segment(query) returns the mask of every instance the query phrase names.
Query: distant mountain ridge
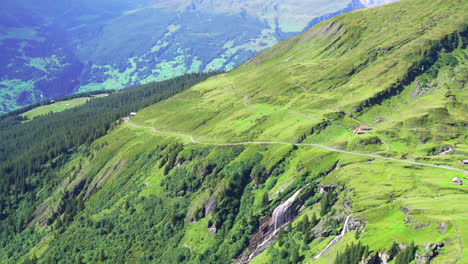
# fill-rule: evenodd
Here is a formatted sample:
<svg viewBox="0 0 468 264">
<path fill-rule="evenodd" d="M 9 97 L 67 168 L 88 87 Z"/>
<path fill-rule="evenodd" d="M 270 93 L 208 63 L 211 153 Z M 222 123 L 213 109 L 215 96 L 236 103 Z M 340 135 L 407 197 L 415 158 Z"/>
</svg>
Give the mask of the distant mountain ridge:
<svg viewBox="0 0 468 264">
<path fill-rule="evenodd" d="M 372 7 L 387 4 L 389 3 L 399 1 L 397 0 L 359 0 L 361 4 L 363 4 L 365 8 Z"/>
<path fill-rule="evenodd" d="M 219 70 L 230 70 L 254 55 L 313 26 L 317 23 L 342 13 L 389 2 L 388 0 L 376 1 L 344 0 L 331 1 L 317 0 L 308 1 L 292 0 L 282 1 L 278 0 L 188 1 L 183 0 L 105 1 L 75 0 L 63 2 L 55 0 L 42 1 L 40 5 L 30 0 L 11 1 L 6 0 L 0 13 L 0 56 L 4 64 L 0 65 L 0 113 L 9 111 L 20 106 L 77 92 L 122 88 L 152 81 L 160 81 L 186 73 Z"/>
</svg>

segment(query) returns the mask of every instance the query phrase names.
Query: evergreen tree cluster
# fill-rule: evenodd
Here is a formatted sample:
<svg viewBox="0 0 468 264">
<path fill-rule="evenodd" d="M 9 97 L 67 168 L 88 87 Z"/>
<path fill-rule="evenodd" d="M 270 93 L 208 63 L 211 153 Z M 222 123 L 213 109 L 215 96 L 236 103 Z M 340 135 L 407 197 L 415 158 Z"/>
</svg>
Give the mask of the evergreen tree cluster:
<svg viewBox="0 0 468 264">
<path fill-rule="evenodd" d="M 320 216 L 322 217 L 326 215 L 331 209 L 337 200 L 337 195 L 333 190 L 329 190 L 325 195 L 323 195 L 320 202 L 321 206 Z"/>
<path fill-rule="evenodd" d="M 129 115 L 130 111 L 136 111 L 172 96 L 215 74 L 207 73 L 205 74 L 192 74 L 183 76 L 163 82 L 156 82 L 135 87 L 116 92 L 107 97 L 94 99 L 86 104 L 63 112 L 40 116 L 28 122 L 20 122 L 24 119 L 11 114 L 0 117 L 0 192 L 3 196 L 9 193 L 24 193 L 34 186 L 29 186 L 27 178 L 34 173 L 39 172 L 45 163 L 66 153 L 72 148 L 85 144 L 89 144 L 99 137 L 103 136 L 116 120 Z M 57 160 L 54 165 L 59 165 L 65 160 Z"/>
<path fill-rule="evenodd" d="M 175 95 L 217 73 L 204 73 L 200 74 L 190 74 L 162 82 L 155 82 L 110 93 L 110 96 L 93 99 L 85 104 L 62 112 L 39 116 L 27 122 L 18 115 L 30 107 L 0 116 L 0 232 L 6 237 L 13 233 L 18 233 L 23 230 L 32 218 L 36 205 L 36 194 L 40 189 L 50 190 L 53 179 L 59 168 L 67 162 L 70 157 L 80 149 L 90 155 L 89 145 L 98 138 L 105 135 L 107 131 L 116 125 L 116 121 L 132 112 L 143 108 Z M 67 225 L 81 205 L 77 204 L 75 197 L 71 194 L 56 214 L 64 213 L 66 217 L 60 220 Z M 88 93 L 83 95 L 88 96 L 94 93 Z M 78 96 L 72 95 L 68 99 Z"/>
<path fill-rule="evenodd" d="M 408 264 L 412 262 L 414 260 L 417 247 L 413 242 L 406 247 L 396 255 L 395 260 L 395 264 Z"/>
<path fill-rule="evenodd" d="M 311 229 L 317 225 L 318 221 L 316 216 L 314 213 L 309 221 L 309 218 L 306 214 L 303 218 L 297 225 L 297 231 L 301 232 L 303 234 L 302 238 L 305 244 L 307 244 L 311 242 Z"/>
<path fill-rule="evenodd" d="M 345 248 L 344 252 L 338 253 L 335 259 L 335 260 L 334 264 L 356 264 L 361 263 L 361 260 L 365 258 L 369 255 L 369 250 L 368 246 L 364 246 L 359 240 L 359 242 L 355 244 L 353 243 Z"/>
</svg>

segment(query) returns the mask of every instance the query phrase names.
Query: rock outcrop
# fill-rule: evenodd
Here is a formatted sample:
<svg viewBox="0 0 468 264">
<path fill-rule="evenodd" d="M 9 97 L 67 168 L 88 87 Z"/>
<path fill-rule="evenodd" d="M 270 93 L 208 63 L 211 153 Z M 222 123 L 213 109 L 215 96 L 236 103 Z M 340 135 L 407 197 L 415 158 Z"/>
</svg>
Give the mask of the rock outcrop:
<svg viewBox="0 0 468 264">
<path fill-rule="evenodd" d="M 248 263 L 255 257 L 264 251 L 271 243 L 275 241 L 279 230 L 284 227 L 295 218 L 298 213 L 299 209 L 310 196 L 312 195 L 313 191 L 307 191 L 307 186 L 297 191 L 289 198 L 276 207 L 270 217 L 268 217 L 261 221 L 260 226 L 256 232 L 250 238 L 248 247 L 239 257 L 236 262 L 239 263 Z"/>
<path fill-rule="evenodd" d="M 439 250 L 443 248 L 445 244 L 441 243 L 428 243 L 430 244 L 425 244 L 421 247 L 426 251 L 423 253 L 417 253 L 416 256 L 416 264 L 423 264 L 430 263 L 430 260 L 434 258 L 439 254 Z"/>
<path fill-rule="evenodd" d="M 413 263 L 420 264 L 425 264 L 430 263 L 430 261 L 438 255 L 440 250 L 444 247 L 444 243 L 430 243 L 422 245 L 422 248 L 425 252 L 418 251 L 415 256 L 415 262 Z M 369 256 L 365 259 L 361 261 L 361 264 L 387 264 L 395 258 L 397 254 L 407 246 L 407 244 L 399 244 L 396 251 L 392 252 L 378 252 Z"/>
</svg>

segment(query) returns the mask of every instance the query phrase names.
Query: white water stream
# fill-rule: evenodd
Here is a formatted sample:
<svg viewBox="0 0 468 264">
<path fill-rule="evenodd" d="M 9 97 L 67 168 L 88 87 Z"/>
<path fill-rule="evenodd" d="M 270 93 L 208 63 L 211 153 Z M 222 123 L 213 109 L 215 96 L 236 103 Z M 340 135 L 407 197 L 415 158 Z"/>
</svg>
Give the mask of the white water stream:
<svg viewBox="0 0 468 264">
<path fill-rule="evenodd" d="M 332 240 L 330 241 L 328 245 L 313 258 L 313 260 L 317 260 L 319 258 L 334 244 L 342 237 L 347 233 L 347 230 L 348 222 L 351 216 L 351 215 L 352 214 L 348 215 L 345 221 L 343 229 L 340 235 L 336 237 Z"/>
<path fill-rule="evenodd" d="M 287 224 L 291 218 L 291 207 L 293 203 L 303 188 L 302 188 L 297 191 L 289 198 L 278 206 L 272 213 L 272 222 L 269 227 L 273 229 L 271 232 L 269 228 L 269 235 L 265 238 L 263 240 L 255 249 L 249 256 L 247 262 L 249 262 L 255 257 L 257 252 L 264 250 L 269 244 L 281 228 Z"/>
</svg>

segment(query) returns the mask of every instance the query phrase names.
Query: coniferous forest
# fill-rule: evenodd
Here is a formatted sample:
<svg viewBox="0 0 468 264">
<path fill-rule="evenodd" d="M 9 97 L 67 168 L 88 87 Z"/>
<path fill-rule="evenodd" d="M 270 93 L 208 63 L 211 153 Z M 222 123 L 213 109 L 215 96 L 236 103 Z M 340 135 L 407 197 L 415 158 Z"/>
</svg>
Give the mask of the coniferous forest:
<svg viewBox="0 0 468 264">
<path fill-rule="evenodd" d="M 0 117 L 0 226 L 3 241 L 7 240 L 10 234 L 19 233 L 31 219 L 35 203 L 35 191 L 50 181 L 55 169 L 61 167 L 80 146 L 86 147 L 95 140 L 103 135 L 116 124 L 116 120 L 128 116 L 130 112 L 138 110 L 170 97 L 217 73 L 203 73 L 201 74 L 189 74 L 166 81 L 150 83 L 119 91 L 111 92 L 109 96 L 93 99 L 81 106 L 59 113 L 52 113 L 27 120 L 18 115 L 32 108 L 30 107 L 15 111 Z M 88 95 L 88 94 L 68 96 L 62 100 Z M 48 166 L 43 166 L 48 162 Z"/>
</svg>

